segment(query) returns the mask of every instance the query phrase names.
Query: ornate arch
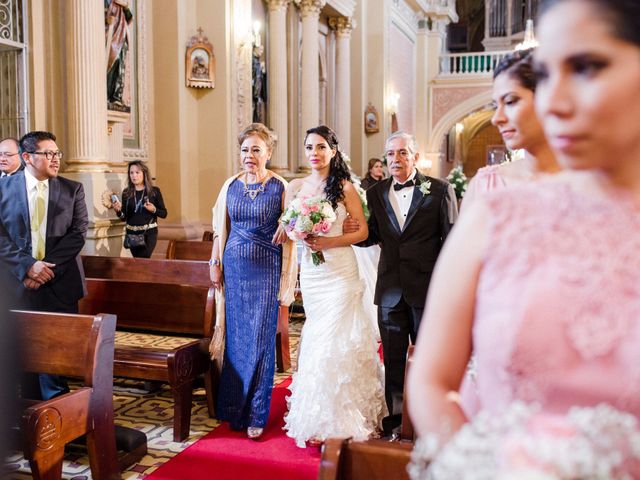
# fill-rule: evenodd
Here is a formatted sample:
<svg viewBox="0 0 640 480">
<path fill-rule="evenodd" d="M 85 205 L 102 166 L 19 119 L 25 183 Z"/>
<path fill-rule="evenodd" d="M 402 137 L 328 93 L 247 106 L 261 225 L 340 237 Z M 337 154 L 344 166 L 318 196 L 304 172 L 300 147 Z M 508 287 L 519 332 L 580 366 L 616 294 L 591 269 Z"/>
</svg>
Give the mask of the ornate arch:
<svg viewBox="0 0 640 480">
<path fill-rule="evenodd" d="M 452 126 L 461 119 L 491 102 L 491 91 L 489 88 L 487 91 L 476 95 L 464 101 L 447 111 L 438 121 L 433 127 L 429 138 L 428 147 L 428 152 L 439 152 L 443 138 Z"/>
</svg>

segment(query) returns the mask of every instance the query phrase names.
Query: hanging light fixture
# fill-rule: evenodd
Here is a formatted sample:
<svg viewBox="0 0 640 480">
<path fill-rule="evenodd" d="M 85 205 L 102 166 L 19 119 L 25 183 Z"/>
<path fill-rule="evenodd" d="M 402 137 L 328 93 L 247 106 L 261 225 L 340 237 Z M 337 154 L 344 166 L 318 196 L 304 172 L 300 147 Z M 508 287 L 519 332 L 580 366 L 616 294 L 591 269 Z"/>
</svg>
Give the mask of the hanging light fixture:
<svg viewBox="0 0 640 480">
<path fill-rule="evenodd" d="M 537 47 L 539 44 L 535 38 L 533 19 L 527 19 L 526 24 L 523 42 L 517 44 L 514 50 L 524 50 Z"/>
</svg>

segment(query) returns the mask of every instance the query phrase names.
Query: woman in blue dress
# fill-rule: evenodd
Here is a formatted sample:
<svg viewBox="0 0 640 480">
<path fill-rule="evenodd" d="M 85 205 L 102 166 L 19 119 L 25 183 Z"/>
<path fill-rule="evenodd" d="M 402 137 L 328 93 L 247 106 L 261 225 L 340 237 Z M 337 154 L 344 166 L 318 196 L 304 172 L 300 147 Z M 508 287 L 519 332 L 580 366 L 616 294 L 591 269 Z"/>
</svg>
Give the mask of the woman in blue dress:
<svg viewBox="0 0 640 480">
<path fill-rule="evenodd" d="M 222 365 L 217 406 L 217 419 L 230 422 L 231 429 L 246 430 L 249 438 L 256 439 L 260 437 L 268 419 L 275 364 L 275 338 L 280 305 L 288 305 L 292 302 L 297 270 L 294 245 L 278 227 L 278 220 L 282 213 L 286 181 L 266 168 L 276 142 L 275 134 L 262 124 L 254 123 L 245 128 L 238 137 L 243 171 L 227 180 L 223 186 L 213 210 L 214 241 L 210 263 L 210 276 L 216 291 L 217 316 L 214 337 L 211 343 L 211 353 Z"/>
</svg>

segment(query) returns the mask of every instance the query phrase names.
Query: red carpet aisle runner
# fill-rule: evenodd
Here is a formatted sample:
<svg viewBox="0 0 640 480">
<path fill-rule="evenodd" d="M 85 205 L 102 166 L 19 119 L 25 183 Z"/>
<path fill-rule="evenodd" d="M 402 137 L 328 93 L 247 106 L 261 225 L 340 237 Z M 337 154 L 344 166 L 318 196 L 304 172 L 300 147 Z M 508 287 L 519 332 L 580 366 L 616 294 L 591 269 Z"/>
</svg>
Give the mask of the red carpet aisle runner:
<svg viewBox="0 0 640 480">
<path fill-rule="evenodd" d="M 320 461 L 320 453 L 317 448 L 302 449 L 295 446 L 294 440 L 288 437 L 282 429 L 284 425 L 283 417 L 286 411 L 285 397 L 289 394 L 287 388 L 291 381 L 290 377 L 273 389 L 269 421 L 263 435 L 259 441 L 252 441 L 246 438 L 246 432 L 237 432 L 230 429 L 226 422 L 146 477 L 147 480 L 195 480 L 199 479 L 224 480 L 315 480 L 318 476 Z"/>
</svg>

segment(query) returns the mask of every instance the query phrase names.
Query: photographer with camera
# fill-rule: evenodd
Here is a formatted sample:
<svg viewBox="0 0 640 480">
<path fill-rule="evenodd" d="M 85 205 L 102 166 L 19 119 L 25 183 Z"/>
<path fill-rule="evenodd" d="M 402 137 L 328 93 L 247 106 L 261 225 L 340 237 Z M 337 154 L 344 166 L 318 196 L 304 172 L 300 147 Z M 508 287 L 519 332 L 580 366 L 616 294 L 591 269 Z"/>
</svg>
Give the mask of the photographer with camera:
<svg viewBox="0 0 640 480">
<path fill-rule="evenodd" d="M 157 226 L 157 217 L 166 218 L 167 213 L 159 187 L 153 186 L 148 167 L 141 161 L 137 160 L 128 163 L 128 185 L 122 193 L 122 203 L 118 201 L 117 196 L 112 195 L 112 206 L 119 217 L 126 222 L 126 229 L 124 243 L 124 247 L 130 249 L 133 257 L 150 258 L 156 245 L 158 233 Z"/>
</svg>

